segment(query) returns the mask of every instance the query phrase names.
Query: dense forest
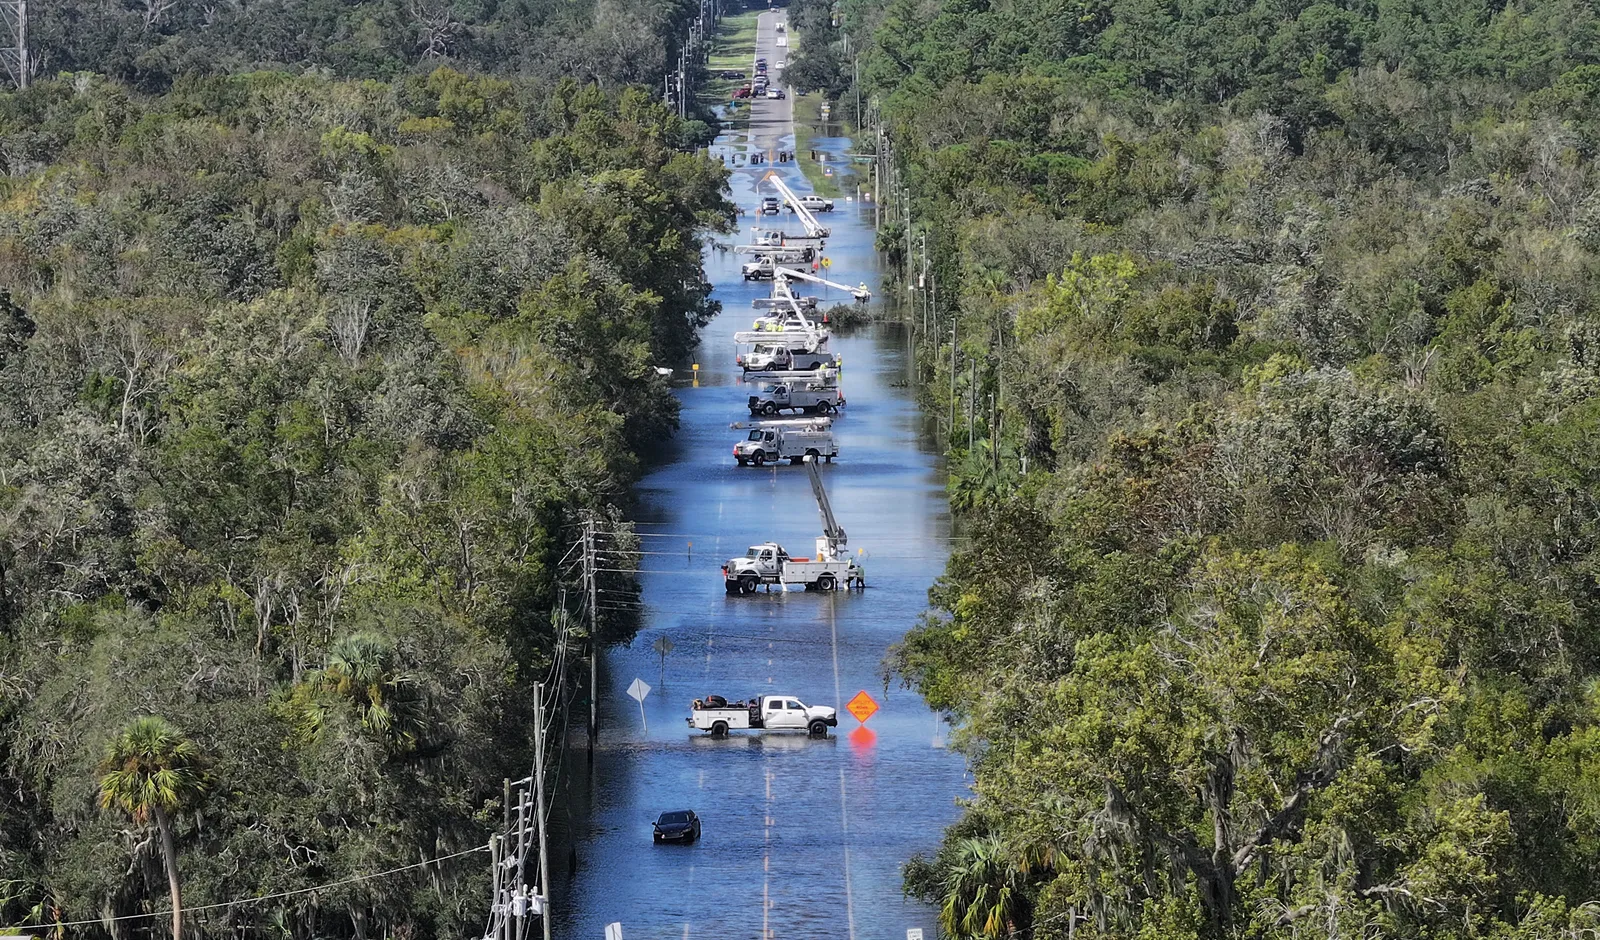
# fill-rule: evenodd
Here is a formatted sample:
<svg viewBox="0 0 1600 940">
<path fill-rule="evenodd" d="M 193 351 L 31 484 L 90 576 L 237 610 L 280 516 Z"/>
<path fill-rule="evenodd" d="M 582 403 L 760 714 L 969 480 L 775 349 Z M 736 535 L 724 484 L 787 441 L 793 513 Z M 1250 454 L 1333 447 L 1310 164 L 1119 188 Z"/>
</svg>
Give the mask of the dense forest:
<svg viewBox="0 0 1600 940">
<path fill-rule="evenodd" d="M 1213 0 L 841 0 L 843 36 L 807 58 L 807 84 L 838 90 L 855 68 L 892 147 L 880 245 L 907 273 L 910 299 L 930 412 L 945 427 L 952 454 L 951 496 L 967 535 L 933 593 L 934 609 L 895 652 L 889 668 L 954 717 L 976 773 L 975 797 L 938 852 L 909 866 L 907 889 L 936 903 L 950 935 L 991 938 L 1548 938 L 1590 936 L 1600 924 L 1600 290 L 1600 38 L 1593 6 L 1561 0 L 1218 3 Z"/>
<path fill-rule="evenodd" d="M 695 233 L 731 224 L 724 170 L 691 152 L 703 127 L 677 119 L 642 90 L 528 76 L 504 78 L 442 68 L 360 81 L 276 71 L 224 74 L 231 63 L 348 61 L 352 72 L 402 71 L 410 55 L 366 63 L 330 36 L 389 51 L 408 46 L 360 24 L 382 4 L 240 6 L 219 12 L 195 4 L 134 30 L 119 7 L 86 51 L 44 40 L 61 65 L 97 67 L 0 96 L 0 761 L 0 923 L 79 923 L 60 936 L 166 936 L 165 920 L 117 920 L 165 910 L 180 891 L 190 935 L 329 937 L 479 936 L 487 910 L 486 833 L 499 821 L 501 779 L 523 777 L 531 763 L 531 684 L 575 663 L 588 639 L 578 629 L 557 649 L 558 568 L 583 512 L 614 518 L 653 447 L 676 426 L 676 405 L 656 367 L 681 355 L 713 312 Z M 172 82 L 137 88 L 147 60 L 171 54 Z M 268 26 L 324 45 L 261 51 Z M 344 881 L 343 887 L 231 908 L 223 903 Z M 99 13 L 70 4 L 45 7 L 48 18 Z M 313 31 L 292 19 L 342 17 Z M 519 39 L 561 43 L 561 30 Z M 488 29 L 473 42 L 510 42 Z"/>
<path fill-rule="evenodd" d="M 697 0 L 626 2 L 616 0 L 353 0 L 79 0 L 69 3 L 32 4 L 31 41 L 35 72 L 41 76 L 88 70 L 130 82 L 145 90 L 163 90 L 180 76 L 268 69 L 313 70 L 345 77 L 391 79 L 439 64 L 548 78 L 567 77 L 615 86 L 632 82 L 654 87 L 668 63 L 668 46 L 700 9 Z"/>
</svg>

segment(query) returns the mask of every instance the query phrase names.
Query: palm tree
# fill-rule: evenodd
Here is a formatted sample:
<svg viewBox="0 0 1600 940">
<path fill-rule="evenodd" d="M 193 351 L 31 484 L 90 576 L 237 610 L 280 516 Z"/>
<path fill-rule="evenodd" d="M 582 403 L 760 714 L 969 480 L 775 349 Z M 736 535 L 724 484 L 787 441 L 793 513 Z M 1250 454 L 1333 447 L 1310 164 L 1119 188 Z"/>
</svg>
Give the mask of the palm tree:
<svg viewBox="0 0 1600 940">
<path fill-rule="evenodd" d="M 376 733 L 401 752 L 415 746 L 421 722 L 420 701 L 413 676 L 395 671 L 393 648 L 387 640 L 377 634 L 361 632 L 338 639 L 329 650 L 327 663 L 315 680 L 319 687 L 351 702 L 357 711 L 363 726 Z"/>
<path fill-rule="evenodd" d="M 172 905 L 172 927 L 174 940 L 181 939 L 182 915 L 179 878 L 172 818 L 204 792 L 205 785 L 198 748 L 178 730 L 160 716 L 145 716 L 132 720 L 111 743 L 100 767 L 100 803 L 103 808 L 117 808 L 127 813 L 138 826 L 154 822 L 159 834 Z"/>
<path fill-rule="evenodd" d="M 1019 858 L 997 836 L 965 838 L 958 843 L 944 874 L 944 898 L 939 915 L 942 928 L 954 937 L 993 940 L 1012 937 L 1025 930 L 1031 916 L 1030 877 L 1036 869 L 1048 863 L 1028 852 Z"/>
</svg>

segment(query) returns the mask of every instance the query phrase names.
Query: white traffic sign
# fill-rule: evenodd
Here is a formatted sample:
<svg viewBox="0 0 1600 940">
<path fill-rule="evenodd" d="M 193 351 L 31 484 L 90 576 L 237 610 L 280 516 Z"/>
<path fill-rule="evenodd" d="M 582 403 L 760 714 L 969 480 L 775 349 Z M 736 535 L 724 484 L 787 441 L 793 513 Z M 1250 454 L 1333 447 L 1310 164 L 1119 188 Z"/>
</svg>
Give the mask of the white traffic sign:
<svg viewBox="0 0 1600 940">
<path fill-rule="evenodd" d="M 622 940 L 622 926 L 619 921 L 615 923 L 607 924 L 605 928 L 605 940 Z"/>
<path fill-rule="evenodd" d="M 643 706 L 643 702 L 650 692 L 652 688 L 640 678 L 636 678 L 627 690 L 627 694 L 636 699 L 639 704 L 641 715 L 641 721 L 644 727 L 647 734 L 648 728 Z"/>
<path fill-rule="evenodd" d="M 922 928 L 908 928 L 906 934 L 907 940 L 923 940 L 923 932 Z"/>
</svg>

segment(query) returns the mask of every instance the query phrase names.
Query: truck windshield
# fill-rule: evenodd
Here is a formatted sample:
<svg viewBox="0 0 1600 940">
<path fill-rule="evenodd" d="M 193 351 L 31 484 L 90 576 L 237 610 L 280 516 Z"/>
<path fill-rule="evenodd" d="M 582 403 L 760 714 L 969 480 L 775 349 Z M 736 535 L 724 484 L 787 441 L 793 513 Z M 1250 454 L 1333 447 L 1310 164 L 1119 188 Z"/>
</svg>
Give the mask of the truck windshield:
<svg viewBox="0 0 1600 940">
<path fill-rule="evenodd" d="M 763 432 L 760 430 L 752 430 L 747 438 L 748 441 L 761 441 Z"/>
<path fill-rule="evenodd" d="M 659 822 L 662 824 L 685 824 L 689 822 L 688 813 L 684 812 L 670 812 L 661 814 Z"/>
<path fill-rule="evenodd" d="M 745 558 L 758 558 L 760 555 L 762 550 L 758 547 L 752 547 L 747 550 Z"/>
</svg>

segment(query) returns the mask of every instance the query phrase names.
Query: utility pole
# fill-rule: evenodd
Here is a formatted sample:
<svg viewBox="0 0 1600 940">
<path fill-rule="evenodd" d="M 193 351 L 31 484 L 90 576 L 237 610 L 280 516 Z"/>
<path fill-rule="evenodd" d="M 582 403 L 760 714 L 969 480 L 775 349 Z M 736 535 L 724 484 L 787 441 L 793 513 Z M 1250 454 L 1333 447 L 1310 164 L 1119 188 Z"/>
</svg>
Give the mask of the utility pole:
<svg viewBox="0 0 1600 940">
<path fill-rule="evenodd" d="M 544 684 L 538 682 L 535 686 L 535 757 L 534 780 L 536 799 L 536 819 L 539 847 L 539 891 L 542 898 L 541 919 L 544 940 L 551 940 L 550 883 L 548 859 L 547 820 L 544 779 L 545 767 L 544 755 L 545 751 Z"/>
<path fill-rule="evenodd" d="M 949 429 L 947 443 L 953 440 L 954 428 L 954 423 L 956 419 L 956 384 L 958 340 L 958 322 L 952 320 L 952 346 L 950 388 L 950 408 Z"/>
<path fill-rule="evenodd" d="M 598 675 L 597 662 L 598 658 L 597 613 L 597 569 L 595 528 L 593 513 L 588 513 L 585 518 L 584 539 L 584 568 L 588 599 L 589 639 L 590 643 L 590 709 L 588 729 L 588 748 L 587 759 L 592 781 L 592 773 L 594 765 L 594 749 L 598 733 Z"/>
<path fill-rule="evenodd" d="M 491 836 L 490 849 L 492 872 L 492 892 L 491 919 L 492 929 L 489 936 L 496 940 L 502 940 L 505 936 L 503 912 L 504 894 L 503 890 L 501 858 L 502 850 L 502 835 L 496 834 Z"/>
<path fill-rule="evenodd" d="M 859 75 L 859 53 L 853 60 L 855 96 L 855 118 L 857 126 L 857 134 L 860 131 L 863 120 L 861 110 Z"/>
<path fill-rule="evenodd" d="M 969 406 L 968 410 L 969 432 L 969 441 L 968 454 L 970 454 L 974 445 L 975 421 L 976 373 L 975 374 L 976 358 L 969 362 Z"/>
<path fill-rule="evenodd" d="M 0 46 L 0 59 L 18 89 L 28 89 L 32 69 L 28 49 L 28 0 L 0 0 L 0 24 L 4 25 L 9 36 L 0 36 L 0 41 L 10 39 L 10 45 Z"/>
</svg>

